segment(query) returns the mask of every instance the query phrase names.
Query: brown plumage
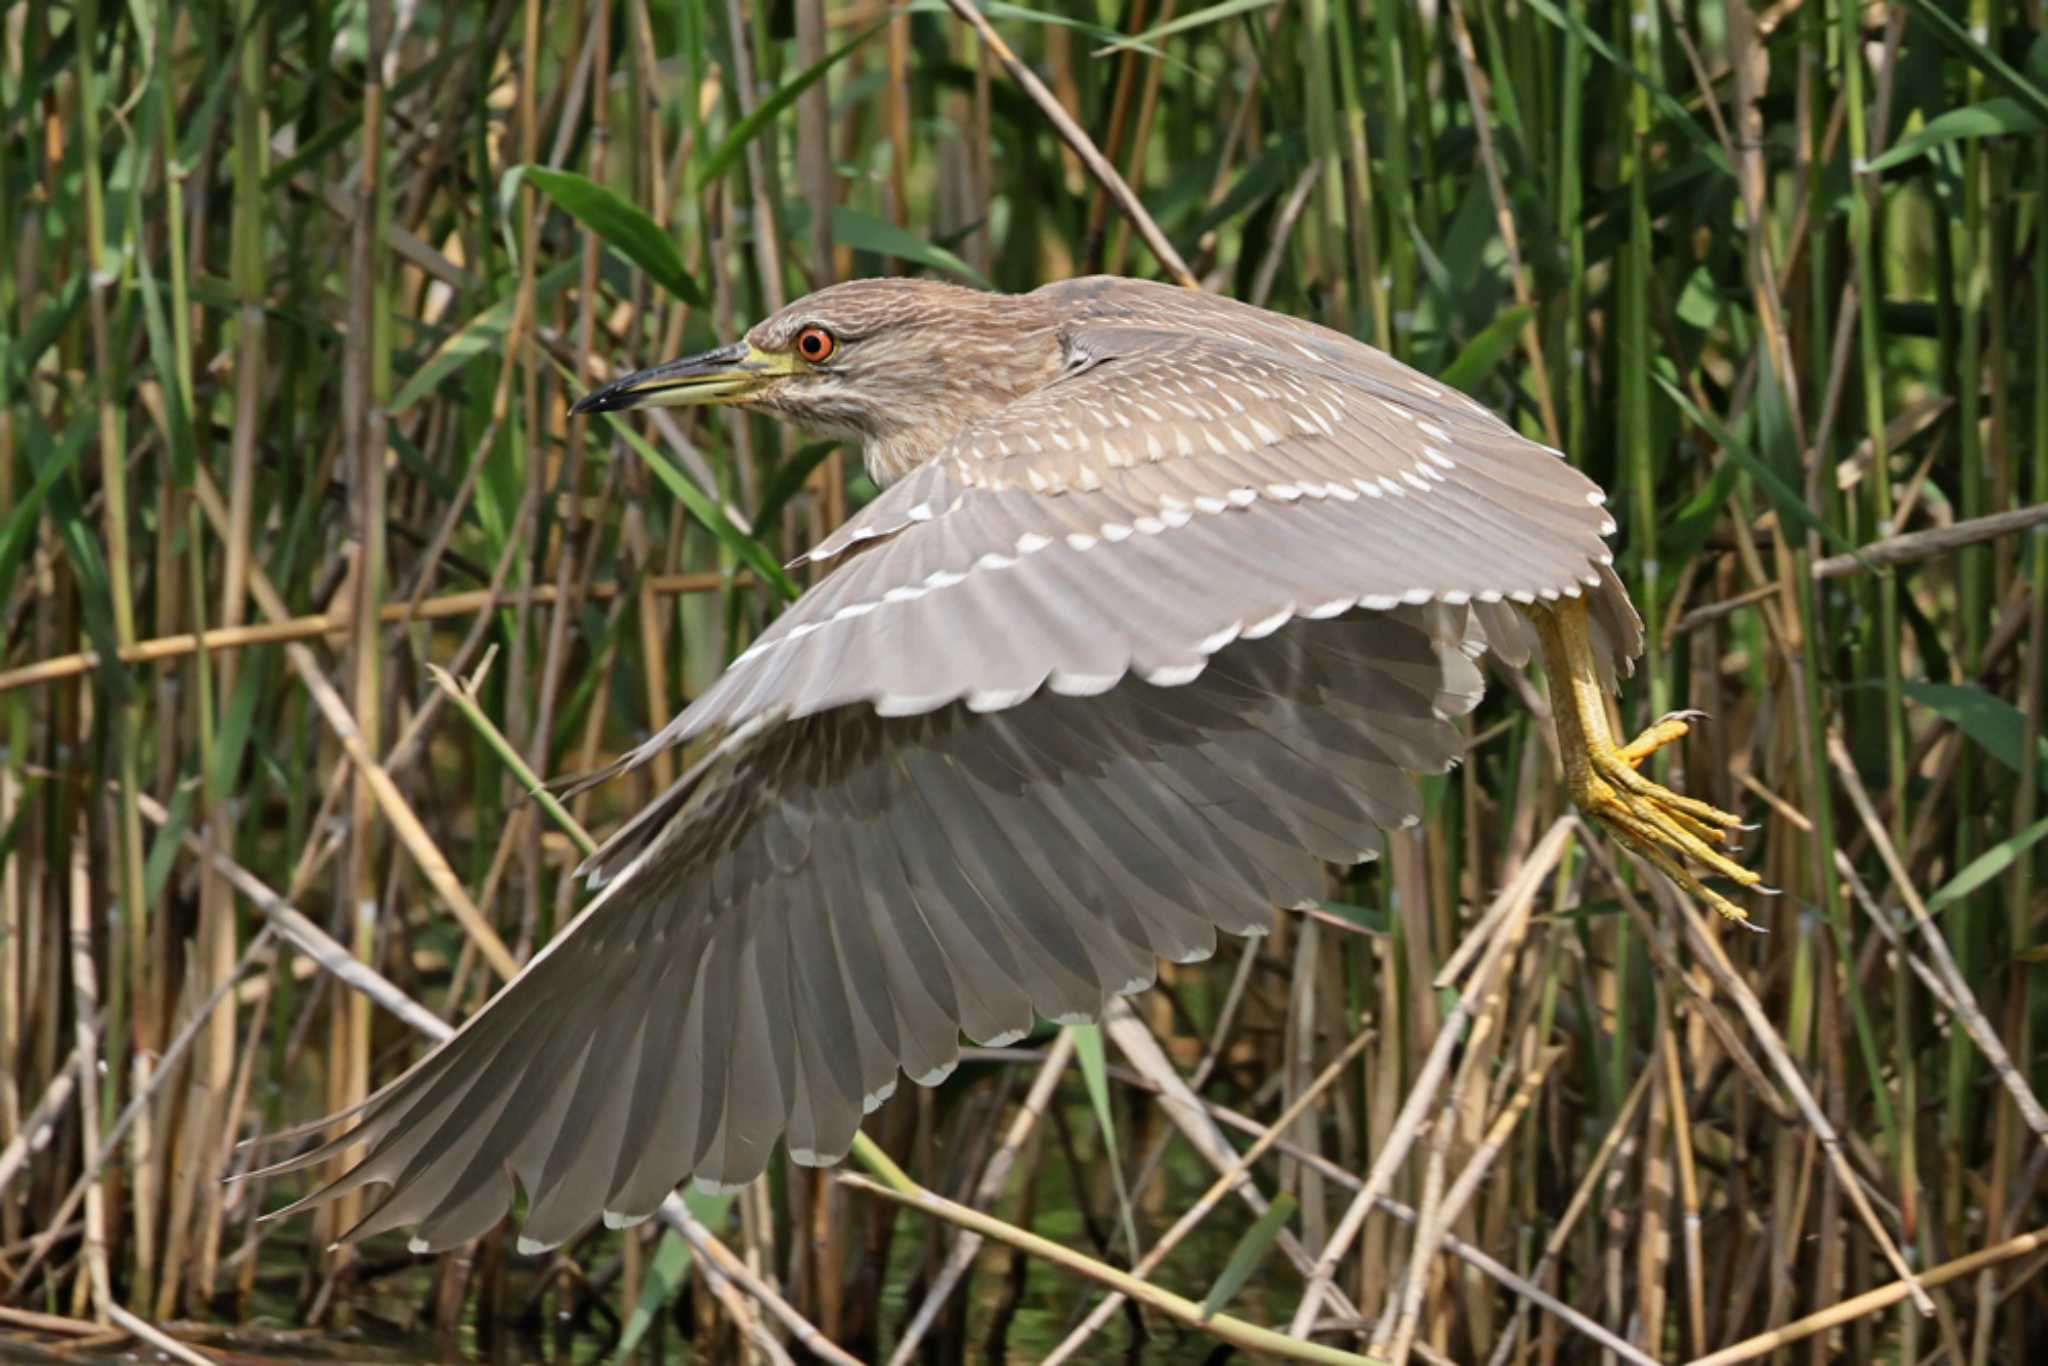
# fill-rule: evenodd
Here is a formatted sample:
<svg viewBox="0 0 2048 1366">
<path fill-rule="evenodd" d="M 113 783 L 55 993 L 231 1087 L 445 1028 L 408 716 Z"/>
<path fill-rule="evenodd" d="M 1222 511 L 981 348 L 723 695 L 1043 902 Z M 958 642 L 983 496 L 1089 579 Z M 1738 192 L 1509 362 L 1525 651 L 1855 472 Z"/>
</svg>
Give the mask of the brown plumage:
<svg viewBox="0 0 2048 1366">
<path fill-rule="evenodd" d="M 846 283 L 799 300 L 728 348 L 626 377 L 578 405 L 599 410 L 659 403 L 737 403 L 860 442 L 884 492 L 806 557 L 834 566 L 687 709 L 608 773 L 690 740 L 702 747 L 692 768 L 587 862 L 593 902 L 458 1034 L 362 1106 L 348 1132 L 273 1169 L 300 1168 L 362 1143 L 368 1156 L 308 1202 L 373 1184 L 387 1187 L 351 1237 L 418 1223 L 418 1248 L 457 1244 L 491 1228 L 523 1186 L 530 1203 L 521 1247 L 552 1246 L 591 1222 L 644 1219 L 682 1179 L 733 1186 L 758 1176 L 779 1138 L 799 1162 L 834 1162 L 900 1074 L 934 1085 L 954 1066 L 961 1032 L 985 1044 L 1016 1039 L 1038 1018 L 1082 1019 L 1151 982 L 1159 957 L 1185 962 L 1321 893 L 1323 865 L 1373 858 L 1382 832 L 1418 819 L 1412 774 L 1444 770 L 1460 752 L 1453 721 L 1479 700 L 1481 653 L 1526 661 L 1536 617 L 1553 667 L 1596 689 L 1641 648 L 1638 621 L 1610 567 L 1602 494 L 1586 477 L 1464 396 L 1339 333 L 1227 300 L 1136 281 L 1094 277 L 1011 297 L 904 279 Z M 1572 714 L 1574 795 L 1673 871 L 1668 848 L 1711 861 L 1723 814 L 1650 787 L 1589 714 Z"/>
</svg>

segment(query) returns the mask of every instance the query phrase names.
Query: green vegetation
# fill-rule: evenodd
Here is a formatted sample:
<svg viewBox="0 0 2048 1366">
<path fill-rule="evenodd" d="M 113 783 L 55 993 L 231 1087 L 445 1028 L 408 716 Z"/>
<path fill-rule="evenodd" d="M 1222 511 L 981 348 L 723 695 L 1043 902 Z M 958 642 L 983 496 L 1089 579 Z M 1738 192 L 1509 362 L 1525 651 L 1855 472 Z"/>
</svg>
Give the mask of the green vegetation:
<svg viewBox="0 0 2048 1366">
<path fill-rule="evenodd" d="M 1190 1360 L 1310 1313 L 1322 1349 L 1466 1361 L 1684 1359 L 1776 1332 L 1718 1360 L 2019 1361 L 2047 1334 L 2043 1111 L 2048 595 L 2048 36 L 2038 4 L 1455 0 L 1419 7 L 1324 0 L 1076 0 L 981 10 L 1044 88 L 1034 93 L 947 3 L 798 0 L 2 1 L 0 22 L 0 1351 L 170 1332 L 183 1352 L 311 1327 L 334 1355 L 652 1356 L 886 1359 L 914 1331 L 931 1359 L 1043 1359 L 1097 1305 L 1108 1268 L 1149 1305 L 1103 1314 L 1083 1359 Z M 1620 701 L 1631 730 L 1677 707 L 1711 714 L 1668 764 L 1692 792 L 1758 822 L 1746 856 L 1784 896 L 1746 901 L 1765 936 L 1711 922 L 1571 820 L 1535 710 L 1541 683 L 1498 672 L 1463 768 L 1427 785 L 1431 820 L 1307 916 L 1185 968 L 1104 1026 L 980 1052 L 938 1093 L 907 1086 L 869 1121 L 871 1181 L 791 1167 L 663 1226 L 593 1231 L 552 1259 L 518 1258 L 506 1231 L 459 1255 L 413 1258 L 398 1238 L 326 1251 L 352 1204 L 259 1226 L 309 1179 L 222 1185 L 254 1160 L 235 1143 L 344 1107 L 399 1071 L 575 911 L 576 824 L 602 834 L 675 774 L 673 756 L 547 813 L 512 774 L 588 771 L 669 718 L 780 605 L 784 564 L 872 491 L 853 453 L 731 415 L 571 419 L 567 402 L 609 375 L 712 344 L 817 283 L 874 272 L 933 272 L 1013 290 L 1089 270 L 1171 276 L 1146 237 L 1153 224 L 1203 285 L 1344 328 L 1471 392 L 1605 482 L 1651 647 Z M 1054 130 L 1061 108 L 1136 193 L 1134 218 Z M 1256 1142 L 1245 1188 L 1202 1196 Z M 1896 1284 L 1902 1264 L 1926 1273 L 1927 1317 Z M 468 718 L 431 671 L 475 681 Z"/>
</svg>

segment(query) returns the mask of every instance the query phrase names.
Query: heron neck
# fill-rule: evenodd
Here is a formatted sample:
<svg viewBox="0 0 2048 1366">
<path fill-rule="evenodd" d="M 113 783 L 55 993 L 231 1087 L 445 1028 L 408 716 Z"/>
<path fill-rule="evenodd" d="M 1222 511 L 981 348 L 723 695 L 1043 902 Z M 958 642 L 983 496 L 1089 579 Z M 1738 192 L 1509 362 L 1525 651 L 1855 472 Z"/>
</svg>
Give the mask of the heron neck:
<svg viewBox="0 0 2048 1366">
<path fill-rule="evenodd" d="M 885 420 L 861 433 L 867 470 L 878 485 L 886 485 L 940 456 L 974 426 L 1056 380 L 1066 369 L 1067 357 L 1057 320 L 1034 296 L 982 295 L 973 296 L 985 316 L 977 325 L 942 339 L 934 337 L 928 354 L 904 358 L 892 378 L 909 391 L 887 407 Z M 999 451 L 980 451 L 981 458 L 998 457 Z"/>
</svg>

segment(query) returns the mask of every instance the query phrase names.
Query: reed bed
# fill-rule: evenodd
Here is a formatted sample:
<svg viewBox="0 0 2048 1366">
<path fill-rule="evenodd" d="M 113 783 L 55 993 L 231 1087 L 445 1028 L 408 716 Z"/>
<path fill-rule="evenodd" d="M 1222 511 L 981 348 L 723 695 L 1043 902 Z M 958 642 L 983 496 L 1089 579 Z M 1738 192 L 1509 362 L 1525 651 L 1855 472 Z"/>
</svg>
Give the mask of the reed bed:
<svg viewBox="0 0 2048 1366">
<path fill-rule="evenodd" d="M 2044 603 L 2048 603 L 2048 37 L 2040 4 L 1517 0 L 843 4 L 811 0 L 372 0 L 287 7 L 247 0 L 0 4 L 0 1355 L 140 1346 L 191 1361 L 303 1351 L 346 1359 L 1213 1360 L 1240 1351 L 1323 1360 L 2023 1362 L 2048 1341 L 2043 957 Z M 1262 940 L 1233 942 L 1102 1021 L 972 1053 L 941 1091 L 905 1087 L 877 1114 L 847 1175 L 782 1165 L 736 1197 L 683 1196 L 656 1223 L 522 1259 L 508 1230 L 433 1259 L 390 1239 L 331 1249 L 350 1207 L 263 1224 L 306 1180 L 222 1184 L 253 1161 L 237 1143 L 351 1104 L 475 1008 L 575 910 L 581 832 L 605 832 L 675 774 L 670 760 L 557 807 L 530 800 L 531 778 L 589 770 L 665 721 L 797 589 L 779 567 L 872 492 L 856 454 L 739 417 L 571 418 L 567 401 L 614 373 L 710 344 L 814 285 L 861 274 L 926 271 L 1014 290 L 1092 270 L 1180 278 L 1342 327 L 1475 394 L 1612 489 L 1621 568 L 1651 629 L 1621 717 L 1706 711 L 1669 774 L 1757 824 L 1746 856 L 1784 895 L 1748 900 L 1760 935 L 1715 922 L 1576 820 L 1561 793 L 1539 679 L 1497 671 L 1461 768 L 1425 783 L 1430 820 Z"/>
</svg>

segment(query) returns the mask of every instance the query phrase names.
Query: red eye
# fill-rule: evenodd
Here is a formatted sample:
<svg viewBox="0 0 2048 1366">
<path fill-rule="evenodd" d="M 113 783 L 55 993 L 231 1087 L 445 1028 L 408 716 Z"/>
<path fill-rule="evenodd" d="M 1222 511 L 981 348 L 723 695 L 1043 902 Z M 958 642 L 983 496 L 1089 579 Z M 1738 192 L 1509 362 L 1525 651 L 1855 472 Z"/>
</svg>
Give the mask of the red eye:
<svg viewBox="0 0 2048 1366">
<path fill-rule="evenodd" d="M 829 358 L 836 348 L 836 339 L 823 328 L 814 325 L 805 327 L 796 337 L 795 344 L 800 355 L 808 362 L 819 363 Z"/>
</svg>

